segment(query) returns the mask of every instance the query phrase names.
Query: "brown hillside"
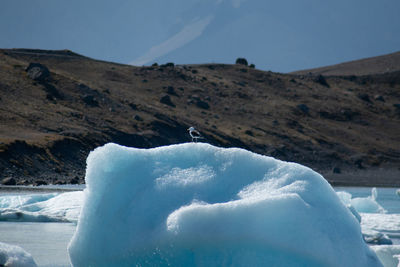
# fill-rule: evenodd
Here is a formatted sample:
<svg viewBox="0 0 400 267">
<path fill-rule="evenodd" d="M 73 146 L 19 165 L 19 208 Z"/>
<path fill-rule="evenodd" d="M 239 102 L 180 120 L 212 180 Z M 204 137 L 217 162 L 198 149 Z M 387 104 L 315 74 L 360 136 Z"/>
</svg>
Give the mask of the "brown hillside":
<svg viewBox="0 0 400 267">
<path fill-rule="evenodd" d="M 400 52 L 390 54 L 352 61 L 334 65 L 330 66 L 323 67 L 297 71 L 291 74 L 306 75 L 310 73 L 314 75 L 323 74 L 321 75 L 338 76 L 347 76 L 354 75 L 358 76 L 363 75 L 372 75 L 396 72 L 400 71 Z"/>
<path fill-rule="evenodd" d="M 342 77 L 284 74 L 261 71 L 242 65 L 207 64 L 201 65 L 177 65 L 169 64 L 151 67 L 137 67 L 94 60 L 68 51 L 14 50 L 2 49 L 0 53 L 0 178 L 14 178 L 17 183 L 49 183 L 82 182 L 85 169 L 85 159 L 90 150 L 107 142 L 114 142 L 129 146 L 150 147 L 190 141 L 186 129 L 193 125 L 202 132 L 206 142 L 220 146 L 236 146 L 281 159 L 307 165 L 322 173 L 331 183 L 353 185 L 400 185 L 400 72 L 362 76 Z"/>
</svg>

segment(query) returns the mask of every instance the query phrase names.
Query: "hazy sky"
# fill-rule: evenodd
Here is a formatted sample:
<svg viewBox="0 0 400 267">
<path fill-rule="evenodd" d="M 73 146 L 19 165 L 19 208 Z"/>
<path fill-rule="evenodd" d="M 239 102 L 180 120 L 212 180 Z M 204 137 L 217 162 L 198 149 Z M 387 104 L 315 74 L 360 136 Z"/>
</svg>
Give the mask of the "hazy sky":
<svg viewBox="0 0 400 267">
<path fill-rule="evenodd" d="M 278 1 L 258 0 L 133 0 L 129 1 L 27 0 L 0 0 L 0 48 L 11 48 L 69 49 L 86 56 L 103 60 L 140 65 L 156 62 L 163 63 L 171 61 L 177 63 L 204 63 L 208 62 L 233 63 L 237 57 L 245 57 L 260 69 L 285 72 L 338 63 L 345 61 L 391 53 L 400 50 L 400 0 L 282 0 Z"/>
</svg>

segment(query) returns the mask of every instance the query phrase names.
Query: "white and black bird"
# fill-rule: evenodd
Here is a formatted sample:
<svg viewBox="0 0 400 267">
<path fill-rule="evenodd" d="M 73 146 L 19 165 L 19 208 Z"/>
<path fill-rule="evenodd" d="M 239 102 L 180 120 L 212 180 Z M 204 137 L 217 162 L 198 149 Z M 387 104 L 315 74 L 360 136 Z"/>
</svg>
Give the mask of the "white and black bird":
<svg viewBox="0 0 400 267">
<path fill-rule="evenodd" d="M 200 132 L 195 129 L 194 127 L 190 127 L 189 129 L 188 127 L 189 135 L 191 136 L 192 140 L 192 142 L 197 142 L 197 140 L 203 138 L 200 133 Z"/>
</svg>

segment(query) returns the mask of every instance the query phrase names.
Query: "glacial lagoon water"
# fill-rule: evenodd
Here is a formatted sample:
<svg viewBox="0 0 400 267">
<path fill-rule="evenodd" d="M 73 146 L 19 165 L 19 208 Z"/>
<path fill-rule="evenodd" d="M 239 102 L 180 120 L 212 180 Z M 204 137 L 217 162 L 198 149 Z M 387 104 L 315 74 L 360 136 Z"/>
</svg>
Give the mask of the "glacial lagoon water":
<svg viewBox="0 0 400 267">
<path fill-rule="evenodd" d="M 38 266 L 46 266 L 50 267 L 57 266 L 70 266 L 69 257 L 67 251 L 67 246 L 75 230 L 76 225 L 72 223 L 58 223 L 48 222 L 44 223 L 30 222 L 0 222 L 0 242 L 19 246 L 32 255 Z"/>
<path fill-rule="evenodd" d="M 39 266 L 70 266 L 69 255 L 68 257 L 67 247 L 76 227 L 75 223 L 57 222 L 35 222 L 13 221 L 0 221 L 0 242 L 19 246 L 31 254 Z M 385 214 L 371 214 L 371 216 L 363 216 L 363 220 L 376 220 L 371 222 L 372 227 L 376 225 L 386 226 L 385 221 L 381 219 L 387 216 L 396 215 L 400 216 L 400 198 L 396 193 L 396 188 L 377 188 L 378 195 L 377 202 L 388 212 Z M 361 197 L 365 198 L 371 195 L 371 188 L 365 187 L 336 187 L 335 191 L 345 191 L 351 194 L 353 198 Z M 400 245 L 400 220 L 395 227 L 391 226 L 392 229 L 383 232 L 387 233 L 395 245 Z M 10 191 L 8 192 L 0 191 L 0 196 L 32 193 L 32 191 Z M 37 194 L 44 194 L 42 192 Z"/>
</svg>

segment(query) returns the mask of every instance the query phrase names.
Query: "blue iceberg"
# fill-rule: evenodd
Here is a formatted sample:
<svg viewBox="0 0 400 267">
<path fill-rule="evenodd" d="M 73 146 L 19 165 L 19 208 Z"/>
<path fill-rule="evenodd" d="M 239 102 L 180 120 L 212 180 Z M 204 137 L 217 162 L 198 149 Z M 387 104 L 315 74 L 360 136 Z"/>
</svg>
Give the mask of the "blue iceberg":
<svg viewBox="0 0 400 267">
<path fill-rule="evenodd" d="M 19 267 L 35 267 L 37 266 L 31 255 L 20 247 L 18 246 L 8 244 L 0 242 L 0 266 Z"/>
<path fill-rule="evenodd" d="M 129 148 L 110 143 L 98 148 L 91 152 L 87 160 L 86 178 L 86 188 L 83 193 L 83 204 L 75 233 L 68 248 L 72 264 L 76 266 L 382 266 L 376 255 L 363 241 L 359 222 L 339 199 L 335 192 L 321 175 L 302 165 L 285 162 L 237 148 L 224 149 L 203 143 L 190 143 L 147 149 Z"/>
</svg>

